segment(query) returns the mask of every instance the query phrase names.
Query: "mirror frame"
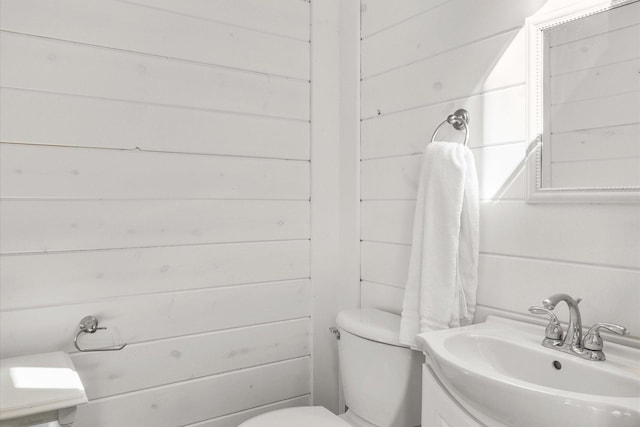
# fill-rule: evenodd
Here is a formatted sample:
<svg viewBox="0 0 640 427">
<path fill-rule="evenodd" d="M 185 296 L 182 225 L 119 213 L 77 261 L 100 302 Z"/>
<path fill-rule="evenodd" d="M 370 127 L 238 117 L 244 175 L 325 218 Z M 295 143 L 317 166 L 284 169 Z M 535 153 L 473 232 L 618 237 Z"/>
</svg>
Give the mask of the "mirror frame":
<svg viewBox="0 0 640 427">
<path fill-rule="evenodd" d="M 527 171 L 527 203 L 591 203 L 640 204 L 640 187 L 578 187 L 546 188 L 542 186 L 542 149 L 544 130 L 543 126 L 546 112 L 543 107 L 545 93 L 543 68 L 544 64 L 543 51 L 543 32 L 547 29 L 568 22 L 632 3 L 638 0 L 582 0 L 568 7 L 558 9 L 546 14 L 535 15 L 525 20 L 528 58 L 527 65 L 527 136 L 528 145 L 526 161 Z"/>
</svg>

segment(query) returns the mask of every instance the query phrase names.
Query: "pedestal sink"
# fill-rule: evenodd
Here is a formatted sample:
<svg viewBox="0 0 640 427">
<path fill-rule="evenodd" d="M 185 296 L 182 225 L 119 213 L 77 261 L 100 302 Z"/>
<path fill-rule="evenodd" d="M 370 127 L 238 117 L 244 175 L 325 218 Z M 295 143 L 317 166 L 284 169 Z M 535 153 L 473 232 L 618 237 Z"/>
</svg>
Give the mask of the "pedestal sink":
<svg viewBox="0 0 640 427">
<path fill-rule="evenodd" d="M 597 427 L 640 427 L 640 349 L 605 342 L 606 361 L 591 361 L 542 347 L 541 342 L 544 336 L 544 327 L 517 321 L 491 316 L 485 322 L 470 326 L 426 333 L 418 336 L 418 343 L 427 356 L 427 362 L 444 387 L 461 406 L 480 422 L 490 427 L 590 426 Z"/>
</svg>

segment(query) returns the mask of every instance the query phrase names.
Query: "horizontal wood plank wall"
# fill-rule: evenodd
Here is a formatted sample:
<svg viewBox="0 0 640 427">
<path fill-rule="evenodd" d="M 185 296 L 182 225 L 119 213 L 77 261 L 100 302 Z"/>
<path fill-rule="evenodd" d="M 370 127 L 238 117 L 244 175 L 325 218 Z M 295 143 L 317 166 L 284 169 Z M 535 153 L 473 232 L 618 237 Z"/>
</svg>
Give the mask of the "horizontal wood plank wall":
<svg viewBox="0 0 640 427">
<path fill-rule="evenodd" d="M 310 386 L 310 361 L 308 356 L 213 376 L 188 380 L 139 392 L 135 392 L 90 402 L 79 410 L 77 423 L 81 425 L 94 425 L 92 421 L 99 418 L 104 425 L 134 426 L 149 425 L 164 427 L 181 426 L 191 423 L 195 420 L 206 420 L 255 407 L 281 401 L 293 396 L 300 396 L 308 393 Z"/>
<path fill-rule="evenodd" d="M 80 412 L 77 426 L 158 426 L 229 427 L 269 410 L 311 403 L 310 166 L 310 4 L 304 0 L 153 1 L 3 0 L 0 12 L 0 121 L 0 234 L 0 323 L 1 357 L 59 350 L 70 351 L 91 401 Z M 80 353 L 72 346 L 79 319 L 93 313 L 108 330 L 79 339 L 84 348 L 128 342 L 124 351 L 109 353 Z"/>
<path fill-rule="evenodd" d="M 570 22 L 551 31 L 549 46 L 550 69 L 548 78 L 551 89 L 550 103 L 553 114 L 549 128 L 551 147 L 559 147 L 549 152 L 549 162 L 548 185 L 555 187 L 604 186 L 640 186 L 640 59 L 640 3 L 633 3 L 613 10 L 609 13 L 596 14 L 579 21 Z M 587 137 L 579 143 L 581 148 L 576 147 L 575 140 Z M 605 137 L 597 138 L 592 135 L 603 136 L 603 130 L 607 132 Z"/>
<path fill-rule="evenodd" d="M 8 88 L 0 88 L 0 113 L 3 141 L 9 142 L 63 146 L 88 147 L 98 144 L 102 148 L 164 152 L 203 154 L 307 160 L 309 156 L 309 122 L 190 108 L 182 108 L 47 92 Z M 256 144 L 256 141 L 269 141 L 269 143 Z M 29 126 L 38 122 L 41 126 Z"/>
<path fill-rule="evenodd" d="M 632 206 L 570 206 L 530 205 L 526 203 L 525 155 L 526 101 L 524 20 L 537 12 L 546 13 L 552 8 L 566 6 L 570 0 L 487 1 L 480 5 L 471 0 L 454 0 L 439 2 L 402 0 L 397 6 L 397 13 L 384 12 L 383 1 L 362 0 L 362 33 L 361 212 L 361 304 L 366 307 L 376 307 L 396 313 L 400 313 L 409 259 L 418 175 L 423 150 L 438 124 L 459 107 L 468 109 L 471 115 L 470 146 L 477 162 L 481 201 L 479 306 L 500 311 L 526 313 L 527 308 L 553 293 L 564 292 L 583 298 L 583 317 L 585 324 L 608 320 L 626 325 L 636 337 L 640 335 L 640 314 L 635 307 L 640 296 L 640 208 Z M 619 127 L 601 129 L 601 133 L 621 138 L 638 130 L 623 117 Z M 617 111 L 619 103 L 614 101 L 611 106 L 591 110 L 584 120 L 592 123 L 601 122 L 608 111 Z M 463 135 L 446 127 L 438 134 L 441 140 L 461 141 Z M 635 148 L 622 147 L 619 157 L 637 155 Z M 580 144 L 585 133 L 573 138 L 573 144 Z M 629 96 L 621 90 L 609 98 Z M 580 130 L 579 124 L 568 124 L 570 117 L 562 123 Z"/>
<path fill-rule="evenodd" d="M 179 6 L 170 11 L 158 8 L 152 3 L 138 5 L 133 2 L 115 2 L 111 0 L 96 0 L 90 4 L 77 0 L 62 0 L 55 3 L 39 0 L 23 0 L 7 6 L 9 11 L 2 20 L 3 30 L 28 34 L 34 34 L 38 36 L 130 51 L 193 62 L 308 80 L 309 76 L 309 53 L 308 43 L 230 24 L 205 20 L 183 14 Z M 120 31 L 102 31 L 105 23 Z M 208 44 L 207 49 L 201 48 L 205 40 L 213 40 L 217 42 Z M 144 25 L 131 25 L 132 22 L 144 22 Z M 218 5 L 216 11 L 226 6 Z M 299 24 L 306 21 L 301 17 Z M 236 53 L 242 49 L 242 56 Z"/>
</svg>

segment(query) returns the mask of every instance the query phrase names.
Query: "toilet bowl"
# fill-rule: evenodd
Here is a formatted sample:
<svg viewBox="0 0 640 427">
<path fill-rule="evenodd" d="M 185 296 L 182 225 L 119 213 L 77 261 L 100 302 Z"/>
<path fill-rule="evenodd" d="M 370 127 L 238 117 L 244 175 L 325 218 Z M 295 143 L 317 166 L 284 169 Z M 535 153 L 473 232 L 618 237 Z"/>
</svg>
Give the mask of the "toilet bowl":
<svg viewBox="0 0 640 427">
<path fill-rule="evenodd" d="M 349 409 L 345 414 L 338 416 L 320 406 L 288 408 L 265 413 L 244 422 L 239 427 L 383 427 L 414 427 L 420 425 L 421 400 L 421 366 L 423 362 L 423 354 L 400 344 L 398 340 L 399 334 L 400 316 L 374 309 L 352 309 L 339 312 L 336 321 L 340 334 L 338 345 L 340 369 L 346 405 Z"/>
<path fill-rule="evenodd" d="M 272 411 L 255 417 L 239 425 L 242 427 L 291 427 L 296 426 L 303 427 L 352 427 L 352 425 L 342 420 L 342 419 L 323 407 L 315 406 L 309 407 L 300 407 L 283 409 Z"/>
</svg>

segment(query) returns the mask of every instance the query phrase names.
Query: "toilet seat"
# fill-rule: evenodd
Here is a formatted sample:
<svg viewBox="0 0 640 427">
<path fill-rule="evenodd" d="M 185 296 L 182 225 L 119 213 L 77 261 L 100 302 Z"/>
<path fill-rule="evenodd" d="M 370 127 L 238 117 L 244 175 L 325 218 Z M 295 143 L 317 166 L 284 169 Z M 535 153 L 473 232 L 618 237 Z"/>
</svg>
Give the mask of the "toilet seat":
<svg viewBox="0 0 640 427">
<path fill-rule="evenodd" d="M 339 427 L 351 427 L 351 425 L 344 421 L 324 407 L 316 406 L 300 407 L 282 409 L 269 412 L 250 419 L 240 425 L 239 427 Z"/>
</svg>

